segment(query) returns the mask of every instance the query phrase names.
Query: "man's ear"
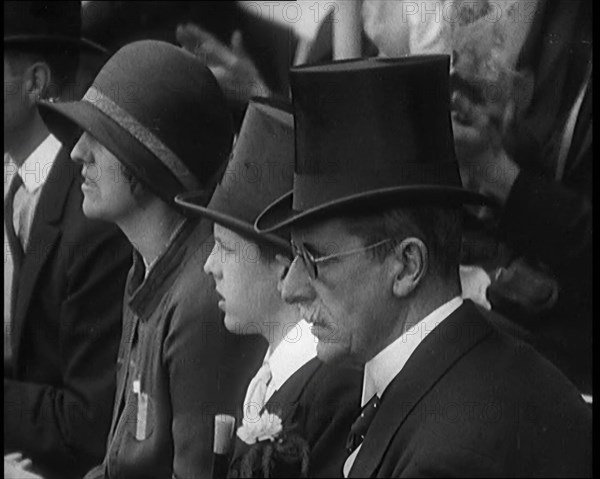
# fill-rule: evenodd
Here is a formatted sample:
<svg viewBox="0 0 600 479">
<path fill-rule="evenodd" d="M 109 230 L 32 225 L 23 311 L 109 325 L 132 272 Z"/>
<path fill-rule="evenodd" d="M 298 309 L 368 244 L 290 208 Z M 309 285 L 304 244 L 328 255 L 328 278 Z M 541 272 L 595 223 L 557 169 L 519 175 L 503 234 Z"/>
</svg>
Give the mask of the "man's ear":
<svg viewBox="0 0 600 479">
<path fill-rule="evenodd" d="M 403 298 L 411 294 L 424 278 L 428 268 L 428 251 L 426 246 L 420 239 L 413 237 L 408 237 L 396 246 L 392 257 L 393 291 L 394 297 Z"/>
<path fill-rule="evenodd" d="M 26 68 L 23 78 L 27 96 L 32 103 L 35 103 L 37 100 L 46 98 L 46 95 L 50 89 L 52 78 L 51 70 L 47 63 L 41 61 L 37 61 Z"/>
</svg>

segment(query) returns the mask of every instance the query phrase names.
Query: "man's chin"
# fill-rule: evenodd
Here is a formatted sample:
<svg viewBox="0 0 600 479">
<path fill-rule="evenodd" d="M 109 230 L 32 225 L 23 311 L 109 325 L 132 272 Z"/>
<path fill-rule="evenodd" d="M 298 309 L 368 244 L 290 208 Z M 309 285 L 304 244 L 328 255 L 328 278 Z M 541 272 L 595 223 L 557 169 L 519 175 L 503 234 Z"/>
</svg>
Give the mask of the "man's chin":
<svg viewBox="0 0 600 479">
<path fill-rule="evenodd" d="M 316 347 L 317 355 L 318 359 L 326 363 L 334 363 L 348 357 L 348 349 L 338 342 L 328 342 L 319 340 Z"/>
</svg>

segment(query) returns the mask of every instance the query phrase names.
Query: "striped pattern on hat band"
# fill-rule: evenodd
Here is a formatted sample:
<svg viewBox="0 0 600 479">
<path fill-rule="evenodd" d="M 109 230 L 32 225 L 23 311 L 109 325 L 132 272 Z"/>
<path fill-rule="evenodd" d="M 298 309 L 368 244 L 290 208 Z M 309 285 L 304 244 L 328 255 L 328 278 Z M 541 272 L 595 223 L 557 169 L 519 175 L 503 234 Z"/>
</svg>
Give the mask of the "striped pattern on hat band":
<svg viewBox="0 0 600 479">
<path fill-rule="evenodd" d="M 143 145 L 147 147 L 169 170 L 180 182 L 187 190 L 196 190 L 201 189 L 201 185 L 185 165 L 170 148 L 166 145 L 155 135 L 139 122 L 130 114 L 96 88 L 92 86 L 87 91 L 82 100 L 92 104 L 97 108 L 116 122 Z"/>
</svg>

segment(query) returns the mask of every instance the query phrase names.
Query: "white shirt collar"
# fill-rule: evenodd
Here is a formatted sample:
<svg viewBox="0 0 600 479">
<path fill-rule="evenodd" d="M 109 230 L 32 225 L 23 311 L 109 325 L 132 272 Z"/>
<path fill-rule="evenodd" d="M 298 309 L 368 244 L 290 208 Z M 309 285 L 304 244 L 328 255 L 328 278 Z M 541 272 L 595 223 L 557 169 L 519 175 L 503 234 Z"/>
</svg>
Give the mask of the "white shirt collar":
<svg viewBox="0 0 600 479">
<path fill-rule="evenodd" d="M 313 358 L 316 357 L 316 352 L 317 340 L 311 331 L 310 325 L 304 320 L 300 320 L 294 327 L 286 327 L 286 336 L 274 350 L 270 355 L 270 348 L 265 357 L 265 361 L 268 362 L 271 370 L 272 377 L 267 390 L 267 399 L 275 391 L 279 389 L 292 375 Z"/>
<path fill-rule="evenodd" d="M 33 192 L 44 184 L 48 176 L 52 166 L 62 145 L 55 136 L 49 134 L 28 157 L 21 166 L 18 171 L 28 192 Z"/>
<path fill-rule="evenodd" d="M 385 390 L 402 369 L 412 354 L 432 330 L 461 306 L 463 301 L 461 297 L 457 296 L 435 310 L 418 323 L 409 329 L 396 340 L 381 351 L 365 365 L 363 384 L 362 407 L 376 394 L 381 398 Z"/>
</svg>

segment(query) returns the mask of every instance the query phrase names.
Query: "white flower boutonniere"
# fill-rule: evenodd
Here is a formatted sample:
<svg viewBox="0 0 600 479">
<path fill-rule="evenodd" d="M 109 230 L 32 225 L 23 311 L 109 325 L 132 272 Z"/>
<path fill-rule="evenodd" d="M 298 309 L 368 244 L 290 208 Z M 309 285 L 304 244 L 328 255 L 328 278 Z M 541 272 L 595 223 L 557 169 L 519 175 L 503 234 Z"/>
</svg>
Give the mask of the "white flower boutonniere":
<svg viewBox="0 0 600 479">
<path fill-rule="evenodd" d="M 282 422 L 280 417 L 274 414 L 270 414 L 265 410 L 258 420 L 251 422 L 244 419 L 241 427 L 237 431 L 237 436 L 244 442 L 249 445 L 268 440 L 273 441 L 278 437 L 282 430 Z"/>
<path fill-rule="evenodd" d="M 230 467 L 230 478 L 239 478 L 308 477 L 308 470 L 310 451 L 307 441 L 299 434 L 298 425 L 287 424 L 284 431 L 281 418 L 277 415 L 265 411 L 259 416 L 255 416 L 253 421 L 243 420 L 242 426 L 237 430 L 237 435 L 248 447 L 238 460 L 234 461 Z"/>
</svg>

